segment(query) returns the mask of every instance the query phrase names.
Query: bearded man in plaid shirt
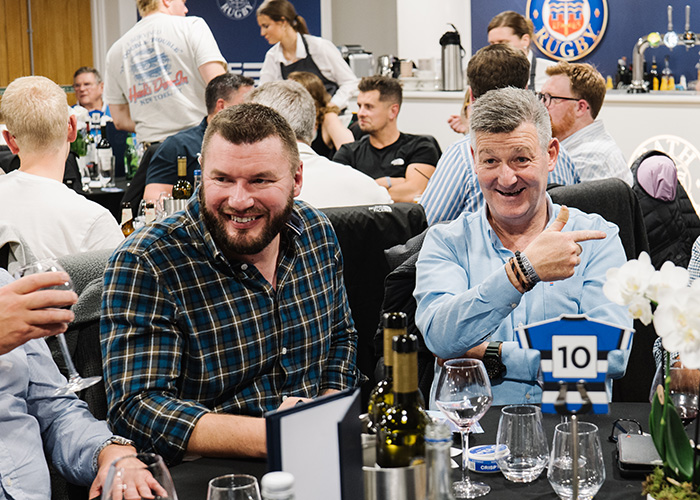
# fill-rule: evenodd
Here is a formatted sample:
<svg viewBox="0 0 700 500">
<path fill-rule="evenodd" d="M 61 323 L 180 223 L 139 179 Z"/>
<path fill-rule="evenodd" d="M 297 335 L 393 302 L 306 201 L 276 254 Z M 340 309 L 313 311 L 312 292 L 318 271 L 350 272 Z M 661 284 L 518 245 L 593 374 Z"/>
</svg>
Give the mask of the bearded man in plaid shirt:
<svg viewBox="0 0 700 500">
<path fill-rule="evenodd" d="M 187 455 L 263 457 L 266 453 L 264 412 L 294 406 L 298 401 L 357 386 L 362 376 L 355 365 L 357 336 L 350 313 L 342 273 L 342 256 L 332 225 L 322 213 L 302 201 L 294 201 L 302 186 L 302 169 L 294 133 L 280 114 L 260 104 L 244 104 L 221 111 L 209 124 L 202 146 L 202 186 L 189 201 L 185 210 L 137 231 L 114 253 L 106 269 L 101 334 L 110 423 L 117 432 L 134 440 L 142 450 L 160 454 L 172 465 Z"/>
</svg>

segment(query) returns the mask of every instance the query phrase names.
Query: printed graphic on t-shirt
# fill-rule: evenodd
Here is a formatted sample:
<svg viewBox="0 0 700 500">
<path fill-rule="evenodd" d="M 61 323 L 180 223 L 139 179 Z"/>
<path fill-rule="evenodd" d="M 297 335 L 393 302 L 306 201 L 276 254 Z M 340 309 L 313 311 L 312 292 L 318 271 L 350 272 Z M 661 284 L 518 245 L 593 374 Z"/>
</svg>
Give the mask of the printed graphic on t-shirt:
<svg viewBox="0 0 700 500">
<path fill-rule="evenodd" d="M 172 65 L 170 58 L 167 54 L 155 51 L 152 47 L 145 47 L 131 55 L 130 70 L 136 82 L 129 90 L 128 100 L 130 104 L 146 105 L 155 100 L 163 99 L 173 94 L 173 88 L 188 84 L 188 77 L 179 69 L 172 79 L 170 72 Z"/>
</svg>

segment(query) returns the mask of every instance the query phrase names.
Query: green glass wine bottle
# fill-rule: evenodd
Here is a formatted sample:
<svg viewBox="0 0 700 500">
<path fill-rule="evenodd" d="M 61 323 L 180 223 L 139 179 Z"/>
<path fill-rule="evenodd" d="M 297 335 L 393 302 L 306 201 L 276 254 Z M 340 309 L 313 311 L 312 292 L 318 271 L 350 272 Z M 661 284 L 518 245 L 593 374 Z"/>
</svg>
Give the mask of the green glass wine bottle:
<svg viewBox="0 0 700 500">
<path fill-rule="evenodd" d="M 402 312 L 390 312 L 383 315 L 382 323 L 383 325 L 383 345 L 384 377 L 373 389 L 369 397 L 368 407 L 369 427 L 369 431 L 376 434 L 378 425 L 385 410 L 389 406 L 393 405 L 393 395 L 392 391 L 393 379 L 393 361 L 392 340 L 394 336 L 406 334 L 407 320 L 406 314 Z"/>
<path fill-rule="evenodd" d="M 418 387 L 417 358 L 417 336 L 410 334 L 393 337 L 392 348 L 394 354 L 393 375 L 393 404 L 388 406 L 382 416 L 377 435 L 376 454 L 377 465 L 381 467 L 405 467 L 424 462 L 425 452 L 424 435 L 429 418 L 424 410 L 423 399 Z"/>
<path fill-rule="evenodd" d="M 192 184 L 187 179 L 187 160 L 185 156 L 177 156 L 178 179 L 172 190 L 172 197 L 175 199 L 189 199 L 192 194 L 193 190 Z"/>
</svg>

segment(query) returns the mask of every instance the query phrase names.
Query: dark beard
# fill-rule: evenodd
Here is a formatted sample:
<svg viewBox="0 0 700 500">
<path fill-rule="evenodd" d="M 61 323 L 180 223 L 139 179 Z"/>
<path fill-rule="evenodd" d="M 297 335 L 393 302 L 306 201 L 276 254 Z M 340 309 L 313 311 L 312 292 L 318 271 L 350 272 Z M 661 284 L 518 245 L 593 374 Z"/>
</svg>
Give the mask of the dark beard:
<svg viewBox="0 0 700 500">
<path fill-rule="evenodd" d="M 290 193 L 287 203 L 283 211 L 277 215 L 270 218 L 261 235 L 256 240 L 249 240 L 245 238 L 233 238 L 227 233 L 221 220 L 213 213 L 206 208 L 205 193 L 202 185 L 200 188 L 200 207 L 203 217 L 205 225 L 217 246 L 229 260 L 236 260 L 239 255 L 251 255 L 256 254 L 264 250 L 281 231 L 290 219 L 294 202 L 293 193 Z M 218 214 L 222 217 L 226 217 L 224 214 Z"/>
</svg>

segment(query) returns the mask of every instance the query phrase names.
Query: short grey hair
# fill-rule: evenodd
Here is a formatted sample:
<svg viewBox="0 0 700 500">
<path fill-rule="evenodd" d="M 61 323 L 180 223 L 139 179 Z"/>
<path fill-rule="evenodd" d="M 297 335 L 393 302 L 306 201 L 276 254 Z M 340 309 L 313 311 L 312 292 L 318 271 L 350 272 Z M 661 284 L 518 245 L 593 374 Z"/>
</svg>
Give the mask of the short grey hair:
<svg viewBox="0 0 700 500">
<path fill-rule="evenodd" d="M 310 144 L 313 139 L 316 116 L 316 109 L 314 101 L 310 94 L 300 83 L 290 80 L 284 80 L 264 83 L 250 93 L 248 97 L 249 102 L 261 104 L 271 107 L 286 119 L 294 132 L 298 141 Z"/>
<path fill-rule="evenodd" d="M 552 138 L 552 133 L 550 117 L 545 107 L 532 91 L 510 87 L 492 90 L 480 97 L 473 103 L 469 120 L 472 149 L 476 150 L 476 133 L 483 133 L 495 134 L 512 132 L 524 123 L 532 123 L 536 127 L 540 144 L 543 151 L 547 151 Z"/>
</svg>

